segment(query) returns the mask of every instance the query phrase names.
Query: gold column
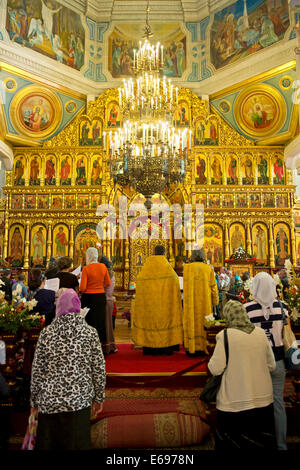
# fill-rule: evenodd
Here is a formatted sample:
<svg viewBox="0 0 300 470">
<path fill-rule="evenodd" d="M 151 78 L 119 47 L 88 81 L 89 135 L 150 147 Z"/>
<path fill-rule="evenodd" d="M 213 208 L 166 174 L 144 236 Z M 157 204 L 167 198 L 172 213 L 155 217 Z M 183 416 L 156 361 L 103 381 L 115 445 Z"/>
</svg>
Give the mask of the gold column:
<svg viewBox="0 0 300 470">
<path fill-rule="evenodd" d="M 125 254 L 124 273 L 124 288 L 128 290 L 129 276 L 130 265 L 129 260 L 129 248 L 128 229 L 130 221 L 128 219 L 127 222 L 127 236 L 125 240 Z"/>
<path fill-rule="evenodd" d="M 9 233 L 9 225 L 8 216 L 8 212 L 6 212 L 5 219 L 5 227 L 4 240 L 3 253 L 3 257 L 4 259 L 8 257 L 8 251 Z"/>
<path fill-rule="evenodd" d="M 170 265 L 174 268 L 175 266 L 174 247 L 173 248 L 174 241 L 173 237 L 174 221 L 174 214 L 172 211 L 170 214 L 170 222 L 169 241 L 169 261 Z"/>
<path fill-rule="evenodd" d="M 75 222 L 71 221 L 70 232 L 69 250 L 69 257 L 72 259 L 74 259 L 74 223 Z"/>
<path fill-rule="evenodd" d="M 52 252 L 52 221 L 49 221 L 48 228 L 47 245 L 46 261 L 46 265 L 47 267 L 50 260 Z"/>
<path fill-rule="evenodd" d="M 228 222 L 226 219 L 224 227 L 224 237 L 225 255 L 225 259 L 228 259 L 230 257 L 229 248 L 229 244 L 228 227 Z"/>
<path fill-rule="evenodd" d="M 30 243 L 30 221 L 28 220 L 26 220 L 25 227 L 25 240 L 24 259 L 24 269 L 29 269 L 30 253 L 29 249 Z"/>
<path fill-rule="evenodd" d="M 274 269 L 275 267 L 275 260 L 274 247 L 273 228 L 273 221 L 270 221 L 269 232 L 269 261 L 271 269 Z"/>
<path fill-rule="evenodd" d="M 291 237 L 291 248 L 292 262 L 296 267 L 297 263 L 296 246 L 295 232 L 295 229 L 293 217 L 293 214 L 291 213 L 290 223 Z"/>
<path fill-rule="evenodd" d="M 248 254 L 252 255 L 252 249 L 251 236 L 250 225 L 250 221 L 247 221 L 246 229 L 247 231 L 247 250 L 246 250 Z"/>
</svg>

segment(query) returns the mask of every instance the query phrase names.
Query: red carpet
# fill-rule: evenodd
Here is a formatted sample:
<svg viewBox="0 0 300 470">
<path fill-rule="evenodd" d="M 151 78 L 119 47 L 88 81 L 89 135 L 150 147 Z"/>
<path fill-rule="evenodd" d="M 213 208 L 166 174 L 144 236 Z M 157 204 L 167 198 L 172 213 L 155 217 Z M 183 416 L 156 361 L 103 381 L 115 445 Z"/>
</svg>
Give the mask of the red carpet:
<svg viewBox="0 0 300 470">
<path fill-rule="evenodd" d="M 118 352 L 110 355 L 106 359 L 106 370 L 108 375 L 121 374 L 126 376 L 135 375 L 153 375 L 164 375 L 168 376 L 190 367 L 206 358 L 204 357 L 190 358 L 185 353 L 183 349 L 177 352 L 175 352 L 170 356 L 153 356 L 143 355 L 142 350 L 141 349 L 135 350 L 133 344 L 117 344 Z M 207 372 L 206 364 L 202 364 L 186 374 L 190 375 L 202 373 L 202 374 Z"/>
</svg>

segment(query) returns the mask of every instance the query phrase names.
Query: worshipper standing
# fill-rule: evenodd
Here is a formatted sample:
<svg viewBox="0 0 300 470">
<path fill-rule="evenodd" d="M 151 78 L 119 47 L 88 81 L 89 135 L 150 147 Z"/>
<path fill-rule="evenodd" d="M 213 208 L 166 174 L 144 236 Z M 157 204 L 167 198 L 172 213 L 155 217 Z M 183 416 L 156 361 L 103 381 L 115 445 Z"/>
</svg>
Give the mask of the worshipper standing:
<svg viewBox="0 0 300 470">
<path fill-rule="evenodd" d="M 106 301 L 105 288 L 109 286 L 111 282 L 107 268 L 103 263 L 98 263 L 98 249 L 91 247 L 86 250 L 86 266 L 83 268 L 81 277 L 80 290 L 82 294 L 81 300 L 82 308 L 87 307 L 90 309 L 85 318 L 88 324 L 94 327 L 97 331 L 102 344 L 106 343 Z"/>
<path fill-rule="evenodd" d="M 11 271 L 8 269 L 6 269 L 2 271 L 2 273 L 1 280 L 3 284 L 0 283 L 0 290 L 5 292 L 5 299 L 7 302 L 11 302 L 12 300 L 12 290 Z"/>
<path fill-rule="evenodd" d="M 48 279 L 52 279 L 57 277 L 58 271 L 57 263 L 54 257 L 51 257 L 49 263 L 47 271 L 45 273 L 46 278 Z"/>
<path fill-rule="evenodd" d="M 183 316 L 184 340 L 184 345 L 187 355 L 198 356 L 208 352 L 207 348 L 206 333 L 204 328 L 205 316 L 213 314 L 213 307 L 219 304 L 219 296 L 218 289 L 213 269 L 209 265 L 205 264 L 205 255 L 203 250 L 193 250 L 190 263 L 184 265 L 183 278 L 184 287 L 183 288 L 183 303 L 184 307 Z"/>
<path fill-rule="evenodd" d="M 45 288 L 46 279 L 44 275 L 40 269 L 35 268 L 30 271 L 29 276 L 29 280 L 28 284 L 29 290 L 27 298 L 30 300 L 34 299 L 38 302 L 31 312 L 35 313 L 39 313 L 41 316 L 45 316 L 45 326 L 50 324 L 54 318 L 55 314 L 55 292 L 51 290 Z"/>
<path fill-rule="evenodd" d="M 57 262 L 57 266 L 59 271 L 56 277 L 60 280 L 59 287 L 60 288 L 71 288 L 75 290 L 78 294 L 79 288 L 79 284 L 77 276 L 71 273 L 70 271 L 72 267 L 73 263 L 73 260 L 69 257 L 60 257 Z"/>
<path fill-rule="evenodd" d="M 22 299 L 27 299 L 27 297 L 28 293 L 27 288 L 24 283 L 25 279 L 25 275 L 20 273 L 17 277 L 17 281 L 12 287 L 12 298 L 14 302 L 16 305 L 20 304 Z"/>
<path fill-rule="evenodd" d="M 277 272 L 280 279 L 280 281 L 282 285 L 283 299 L 286 300 L 287 294 L 287 292 L 290 286 L 289 284 L 289 280 L 288 276 L 287 271 L 286 269 L 282 269 Z"/>
<path fill-rule="evenodd" d="M 227 301 L 227 293 L 229 289 L 230 285 L 230 278 L 227 273 L 227 268 L 221 266 L 220 271 L 219 279 L 220 281 L 221 303 L 221 313 Z"/>
<path fill-rule="evenodd" d="M 171 355 L 183 341 L 182 309 L 179 279 L 177 275 L 165 257 L 165 248 L 161 245 L 155 246 L 155 255 L 148 257 L 140 272 L 137 277 L 136 284 L 136 291 L 135 300 L 132 301 L 132 316 L 131 320 L 132 334 L 132 338 L 135 344 L 143 347 L 143 353 L 153 355 Z"/>
<path fill-rule="evenodd" d="M 80 313 L 81 307 L 79 297 L 73 289 L 65 289 L 57 300 L 56 309 L 56 317 L 52 323 L 40 333 L 36 348 L 32 367 L 31 384 L 31 413 L 38 417 L 36 450 L 88 450 L 90 446 L 90 427 L 91 407 L 92 405 L 92 416 L 97 417 L 102 411 L 106 378 L 105 373 L 105 363 L 99 339 L 96 330 L 88 325 Z"/>
<path fill-rule="evenodd" d="M 284 349 L 282 338 L 282 333 L 283 325 L 281 304 L 285 315 L 288 319 L 288 309 L 286 305 L 277 300 L 276 284 L 273 278 L 266 272 L 260 272 L 253 278 L 252 289 L 254 301 L 244 304 L 251 322 L 263 329 L 268 339 L 273 351 L 276 363 L 276 368 L 271 374 L 273 386 L 274 402 L 274 410 L 275 426 L 277 445 L 277 450 L 287 450 L 286 442 L 287 424 L 287 420 L 284 401 L 285 376 Z"/>
<path fill-rule="evenodd" d="M 103 257 L 100 259 L 100 263 L 104 264 L 108 271 L 111 282 L 109 286 L 105 287 L 106 303 L 106 340 L 104 344 L 102 344 L 104 355 L 108 355 L 108 354 L 117 352 L 118 350 L 116 346 L 114 337 L 113 328 L 113 318 L 112 316 L 114 307 L 113 296 L 114 289 L 115 283 L 115 277 L 113 271 L 112 265 L 107 257 Z"/>
<path fill-rule="evenodd" d="M 217 394 L 216 402 L 217 414 L 216 450 L 226 450 L 259 448 L 263 449 L 275 447 L 274 426 L 273 397 L 272 380 L 269 372 L 275 370 L 275 362 L 271 347 L 264 333 L 261 328 L 256 328 L 251 322 L 243 305 L 239 302 L 230 300 L 226 303 L 223 314 L 227 324 L 228 350 L 228 363 L 226 367 L 226 356 L 224 342 L 224 330 L 216 335 L 216 345 L 212 357 L 207 365 L 212 375 L 217 376 L 224 372 L 220 388 Z"/>
</svg>

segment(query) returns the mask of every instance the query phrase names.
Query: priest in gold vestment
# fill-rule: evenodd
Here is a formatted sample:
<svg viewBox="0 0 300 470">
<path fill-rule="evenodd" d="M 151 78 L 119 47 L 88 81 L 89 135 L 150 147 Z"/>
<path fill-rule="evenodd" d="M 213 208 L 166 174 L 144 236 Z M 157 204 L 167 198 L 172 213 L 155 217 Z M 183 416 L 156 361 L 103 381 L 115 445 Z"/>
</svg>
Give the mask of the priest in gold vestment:
<svg viewBox="0 0 300 470">
<path fill-rule="evenodd" d="M 205 320 L 205 316 L 213 314 L 213 306 L 218 305 L 219 301 L 218 289 L 213 268 L 205 263 L 205 255 L 203 250 L 193 250 L 192 255 L 191 262 L 184 265 L 183 278 L 183 294 L 184 298 L 183 302 L 184 306 L 183 320 L 184 334 L 184 346 L 188 355 L 200 355 L 204 353 L 208 353 L 207 348 L 206 333 L 204 328 Z"/>
<path fill-rule="evenodd" d="M 132 338 L 135 344 L 143 347 L 144 354 L 163 355 L 171 355 L 176 346 L 183 343 L 182 305 L 179 278 L 165 257 L 163 246 L 159 245 L 155 248 L 155 256 L 148 257 L 137 278 L 136 283 L 136 295 L 135 299 L 132 303 Z"/>
</svg>

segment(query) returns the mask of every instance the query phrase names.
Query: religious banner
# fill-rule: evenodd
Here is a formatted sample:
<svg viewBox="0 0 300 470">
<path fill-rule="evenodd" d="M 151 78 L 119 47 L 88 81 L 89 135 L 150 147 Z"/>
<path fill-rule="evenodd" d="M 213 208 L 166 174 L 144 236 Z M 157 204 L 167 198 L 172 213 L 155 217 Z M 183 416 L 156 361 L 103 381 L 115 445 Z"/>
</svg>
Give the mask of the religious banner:
<svg viewBox="0 0 300 470">
<path fill-rule="evenodd" d="M 37 225 L 32 228 L 31 233 L 31 267 L 44 267 L 46 262 L 46 239 L 47 241 L 46 228 L 42 225 Z"/>
<path fill-rule="evenodd" d="M 24 227 L 19 224 L 18 225 L 14 225 L 10 227 L 10 231 L 9 232 L 10 236 L 9 245 L 9 256 L 11 259 L 11 263 L 13 267 L 23 266 L 24 243 Z"/>
<path fill-rule="evenodd" d="M 257 265 L 268 265 L 268 252 L 269 254 L 268 245 L 268 233 L 267 228 L 263 223 L 258 223 L 253 225 L 252 232 L 253 251 L 253 255 L 256 259 Z"/>
<path fill-rule="evenodd" d="M 230 254 L 234 254 L 238 248 L 243 248 L 245 251 L 245 229 L 243 225 L 238 223 L 236 223 L 231 225 L 230 230 Z"/>
<path fill-rule="evenodd" d="M 275 260 L 276 266 L 284 266 L 285 259 L 291 259 L 290 240 L 290 230 L 288 226 L 284 223 L 280 223 L 275 226 L 274 230 L 275 252 Z"/>
<path fill-rule="evenodd" d="M 68 227 L 63 224 L 58 224 L 60 225 L 55 226 L 53 232 L 53 256 L 67 256 L 68 254 L 68 231 L 69 233 Z"/>
</svg>

